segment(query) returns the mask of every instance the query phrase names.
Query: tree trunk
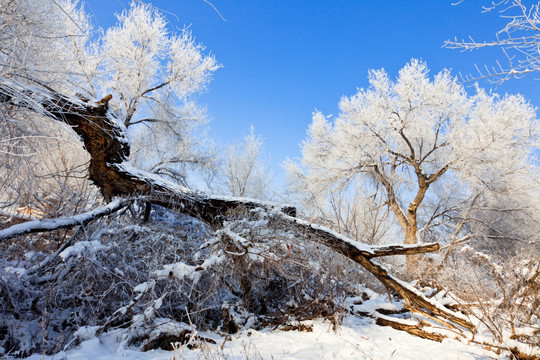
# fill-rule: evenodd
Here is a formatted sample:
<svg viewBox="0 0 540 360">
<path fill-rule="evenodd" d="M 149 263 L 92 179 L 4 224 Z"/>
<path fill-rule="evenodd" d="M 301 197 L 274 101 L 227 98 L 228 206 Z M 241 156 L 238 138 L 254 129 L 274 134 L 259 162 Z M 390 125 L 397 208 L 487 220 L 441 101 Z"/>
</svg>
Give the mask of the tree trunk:
<svg viewBox="0 0 540 360">
<path fill-rule="evenodd" d="M 409 223 L 405 231 L 405 239 L 404 243 L 407 245 L 415 245 L 416 243 L 417 226 L 416 219 L 416 214 L 412 220 L 409 212 Z M 418 269 L 418 264 L 420 260 L 420 255 L 408 255 L 406 258 L 407 273 L 409 277 L 413 277 L 417 273 Z"/>
<path fill-rule="evenodd" d="M 405 230 L 405 244 L 412 245 L 417 243 L 417 230 L 418 226 L 417 221 L 417 212 L 418 208 L 422 202 L 429 187 L 429 183 L 426 183 L 424 176 L 420 170 L 419 165 L 415 164 L 418 181 L 418 189 L 414 199 L 409 205 L 407 211 L 407 227 Z M 407 265 L 407 273 L 411 276 L 418 272 L 418 263 L 420 259 L 420 255 L 410 255 L 406 257 Z"/>
</svg>

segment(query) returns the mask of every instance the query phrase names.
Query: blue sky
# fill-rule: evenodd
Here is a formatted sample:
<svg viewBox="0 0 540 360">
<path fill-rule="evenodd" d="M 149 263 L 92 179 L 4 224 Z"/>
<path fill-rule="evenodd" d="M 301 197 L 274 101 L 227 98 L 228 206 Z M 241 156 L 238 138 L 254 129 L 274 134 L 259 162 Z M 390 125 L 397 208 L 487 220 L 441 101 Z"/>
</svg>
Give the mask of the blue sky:
<svg viewBox="0 0 540 360">
<path fill-rule="evenodd" d="M 304 138 L 313 110 L 318 109 L 324 113 L 337 115 L 337 104 L 342 95 L 353 95 L 359 88 L 367 86 L 367 73 L 369 69 L 385 68 L 392 76 L 412 58 L 419 58 L 425 61 L 433 74 L 445 68 L 452 69 L 454 75 L 475 73 L 475 65 L 495 65 L 495 59 L 504 60 L 499 49 L 488 49 L 477 52 L 461 52 L 441 47 L 446 39 L 473 37 L 477 40 L 491 40 L 505 22 L 495 13 L 482 13 L 482 7 L 489 1 L 467 0 L 452 6 L 452 0 L 363 1 L 299 0 L 258 1 L 254 0 L 211 0 L 212 4 L 219 10 L 225 21 L 204 0 L 156 0 L 151 3 L 167 13 L 169 21 L 178 28 L 189 26 L 197 40 L 206 46 L 223 66 L 215 75 L 207 93 L 200 97 L 200 102 L 206 105 L 210 119 L 210 135 L 220 144 L 234 143 L 248 133 L 251 123 L 265 141 L 265 152 L 270 158 L 278 182 L 283 183 L 284 176 L 279 164 L 287 157 L 300 157 L 300 144 Z M 87 0 L 86 6 L 98 26 L 107 27 L 115 21 L 114 14 L 129 6 L 130 0 Z M 506 82 L 494 91 L 501 93 L 521 93 L 535 105 L 540 105 L 539 83 L 532 77 Z M 480 86 L 489 87 L 490 83 L 484 82 Z"/>
</svg>

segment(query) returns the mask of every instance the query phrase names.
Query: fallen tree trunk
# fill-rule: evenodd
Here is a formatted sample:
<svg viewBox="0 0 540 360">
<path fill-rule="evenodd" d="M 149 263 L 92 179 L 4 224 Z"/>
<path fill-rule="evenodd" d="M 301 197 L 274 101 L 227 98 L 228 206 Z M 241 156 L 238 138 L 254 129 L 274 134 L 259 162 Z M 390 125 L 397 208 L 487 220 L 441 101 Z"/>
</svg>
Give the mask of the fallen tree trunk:
<svg viewBox="0 0 540 360">
<path fill-rule="evenodd" d="M 214 196 L 203 194 L 169 182 L 153 174 L 142 171 L 131 166 L 128 160 L 130 149 L 125 126 L 107 109 L 110 95 L 97 102 L 89 102 L 63 95 L 49 88 L 20 83 L 12 78 L 0 78 L 0 102 L 49 116 L 54 119 L 69 124 L 82 140 L 91 157 L 89 168 L 89 177 L 100 189 L 106 201 L 111 201 L 112 197 L 139 194 L 151 203 L 158 204 L 201 219 L 208 223 L 219 226 L 230 210 L 261 208 L 268 210 L 278 209 L 276 219 L 286 226 L 311 239 L 322 243 L 335 251 L 344 255 L 361 265 L 374 275 L 389 289 L 400 295 L 404 299 L 409 310 L 423 315 L 438 322 L 446 327 L 473 330 L 474 326 L 462 315 L 454 312 L 429 299 L 410 285 L 393 277 L 381 266 L 372 261 L 373 257 L 401 254 L 412 254 L 438 250 L 438 244 L 430 244 L 415 246 L 396 246 L 374 247 L 356 242 L 326 228 L 314 225 L 294 217 L 295 209 L 291 207 L 280 207 L 250 199 Z"/>
<path fill-rule="evenodd" d="M 440 245 L 437 243 L 426 243 L 428 244 L 410 245 L 389 245 L 377 247 L 376 249 L 373 249 L 373 254 L 365 255 L 370 258 L 394 255 L 407 255 L 424 253 L 437 251 L 440 249 Z"/>
<path fill-rule="evenodd" d="M 106 201 L 110 202 L 114 196 L 125 196 L 135 194 L 145 194 L 149 201 L 199 218 L 211 224 L 220 224 L 223 214 L 240 207 L 244 208 L 267 207 L 272 205 L 248 199 L 213 196 L 203 194 L 167 181 L 156 175 L 132 167 L 129 161 L 130 149 L 126 128 L 108 108 L 110 94 L 96 102 L 90 102 L 61 94 L 43 85 L 32 86 L 3 76 L 0 80 L 0 103 L 32 111 L 52 118 L 70 125 L 81 139 L 91 158 L 89 165 L 89 178 L 100 190 Z M 294 207 L 283 207 L 282 211 L 294 216 Z"/>
<path fill-rule="evenodd" d="M 373 262 L 372 258 L 377 256 L 388 255 L 392 253 L 413 254 L 436 250 L 439 248 L 438 244 L 417 245 L 405 247 L 399 251 L 395 250 L 396 246 L 389 246 L 375 247 L 357 242 L 347 238 L 329 229 L 283 214 L 278 217 L 284 220 L 287 225 L 295 228 L 299 232 L 325 245 L 361 265 L 371 273 L 389 289 L 400 295 L 404 300 L 409 310 L 429 317 L 433 317 L 442 325 L 453 328 L 459 328 L 454 325 L 473 331 L 474 325 L 464 316 L 446 308 L 428 298 L 412 286 L 390 275 L 384 267 Z"/>
</svg>

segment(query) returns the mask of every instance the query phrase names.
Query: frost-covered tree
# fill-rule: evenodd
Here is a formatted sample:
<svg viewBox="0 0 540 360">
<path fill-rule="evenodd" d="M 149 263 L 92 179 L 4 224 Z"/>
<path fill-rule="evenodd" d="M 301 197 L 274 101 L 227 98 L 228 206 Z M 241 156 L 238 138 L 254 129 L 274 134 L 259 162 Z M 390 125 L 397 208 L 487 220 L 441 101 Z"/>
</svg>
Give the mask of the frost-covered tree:
<svg viewBox="0 0 540 360">
<path fill-rule="evenodd" d="M 267 200 L 270 195 L 270 185 L 273 177 L 267 167 L 265 167 L 261 160 L 263 144 L 263 139 L 259 136 L 255 134 L 253 125 L 251 126 L 249 135 L 245 136 L 243 142 L 231 145 L 227 148 L 223 162 L 222 171 L 223 182 L 225 193 L 235 196 L 257 198 L 255 199 Z"/>
<path fill-rule="evenodd" d="M 88 157 L 70 127 L 57 125 L 45 116 L 4 106 L 0 110 L 0 152 L 2 159 L 0 166 L 0 208 L 27 205 L 38 206 L 45 212 L 67 211 L 68 202 L 76 202 L 88 197 L 88 182 L 84 180 Z M 92 68 L 88 65 L 96 61 L 87 45 L 92 34 L 92 26 L 86 13 L 72 1 L 29 1 L 0 1 L 0 76 L 17 78 L 35 85 L 42 84 L 72 94 L 80 89 L 79 83 L 87 82 L 84 78 L 96 78 L 90 73 L 84 73 Z"/>
<path fill-rule="evenodd" d="M 107 30 L 102 40 L 103 72 L 103 86 L 113 91 L 112 107 L 123 121 L 126 127 L 132 128 L 136 138 L 134 145 L 134 159 L 137 165 L 172 178 L 186 184 L 185 165 L 206 166 L 211 165 L 211 154 L 204 154 L 199 147 L 204 141 L 193 134 L 194 127 L 203 124 L 205 120 L 204 111 L 192 100 L 191 96 L 203 90 L 210 79 L 212 74 L 219 66 L 213 56 L 205 55 L 203 46 L 196 43 L 188 30 L 184 30 L 179 34 L 170 33 L 166 19 L 162 14 L 149 5 L 133 2 L 130 8 L 118 16 L 118 24 Z"/>
<path fill-rule="evenodd" d="M 384 206 L 384 199 L 374 196 L 361 188 L 358 182 L 345 187 L 327 187 L 324 191 L 308 186 L 306 177 L 303 172 L 298 170 L 295 164 L 290 162 L 286 164 L 290 197 L 299 207 L 307 218 L 330 227 L 339 232 L 347 235 L 356 240 L 371 244 L 379 244 L 384 243 L 385 239 L 394 238 L 399 234 L 389 220 L 391 213 L 388 208 Z"/>
<path fill-rule="evenodd" d="M 22 61 L 17 70 L 0 73 L 0 105 L 1 125 L 38 138 L 41 129 L 28 133 L 39 120 L 46 126 L 63 126 L 83 143 L 88 161 L 80 177 L 92 180 L 109 204 L 73 211 L 76 215 L 14 224 L 10 215 L 0 215 L 0 282 L 0 326 L 7 335 L 0 339 L 0 354 L 23 356 L 33 353 L 53 352 L 91 336 L 99 337 L 107 331 L 127 346 L 140 345 L 147 350 L 175 340 L 199 341 L 191 330 L 194 324 L 221 331 L 236 332 L 243 326 L 273 323 L 273 313 L 288 323 L 292 314 L 296 318 L 340 313 L 346 296 L 371 296 L 348 283 L 361 281 L 337 261 L 328 262 L 329 255 L 340 254 L 369 271 L 389 290 L 403 297 L 405 308 L 439 323 L 446 335 L 450 331 L 470 339 L 476 327 L 463 316 L 394 277 L 376 261 L 381 256 L 415 254 L 439 250 L 439 244 L 374 246 L 359 243 L 324 227 L 296 217 L 295 208 L 250 199 L 199 193 L 133 166 L 129 158 L 132 142 L 125 139 L 139 135 L 136 126 L 144 126 L 156 135 L 160 126 L 170 129 L 179 125 L 162 119 L 186 119 L 172 114 L 183 114 L 190 92 L 180 86 L 189 76 L 169 77 L 176 67 L 152 68 L 156 63 L 167 66 L 174 57 L 159 45 L 161 19 L 153 9 L 137 2 L 120 17 L 120 25 L 104 36 L 79 47 L 89 58 L 73 51 L 81 66 L 52 71 L 46 56 L 39 58 L 39 45 L 32 66 Z M 440 341 L 445 337 L 426 322 L 411 317 L 404 323 L 402 310 L 395 320 L 372 309 L 370 315 L 391 326 Z M 12 135 L 0 146 L 20 159 L 35 155 Z M 48 36 L 46 21 L 30 36 L 28 44 Z M 260 141 L 252 136 L 249 154 L 245 159 L 253 159 L 260 149 Z M 125 39 L 114 46 L 126 45 L 126 54 L 106 48 L 115 37 Z M 531 116 L 528 106 L 517 98 L 513 111 Z M 149 28 L 148 37 L 123 36 L 124 28 L 136 32 Z M 139 162 L 151 169 L 160 159 L 151 154 Z M 1 161 L 10 175 L 20 170 L 17 164 Z M 396 112 L 403 106 L 396 95 L 388 98 Z M 437 130 L 441 140 L 451 133 L 449 124 Z M 11 0 L 17 4 L 30 4 L 41 5 L 36 0 Z M 444 165 L 435 161 L 424 170 L 431 172 Z M 135 73 L 129 78 L 124 76 L 122 64 Z M 60 32 L 58 41 L 68 41 L 71 35 Z M 391 170 L 382 159 L 379 173 Z M 144 217 L 137 211 L 142 203 L 146 204 Z M 374 204 L 386 198 L 380 194 L 374 196 Z M 445 173 L 440 171 L 438 182 L 451 170 L 449 166 Z M 10 181 L 2 170 L 2 185 Z M 63 3 L 51 0 L 50 9 Z M 331 253 L 318 251 L 323 246 L 331 249 Z M 439 143 L 430 153 L 446 147 Z M 78 176 L 67 172 L 63 176 L 74 179 Z M 250 171 L 241 171 L 242 176 L 249 178 Z M 35 147 L 40 154 L 45 152 L 43 147 Z M 113 61 L 124 56 L 123 64 Z M 59 49 L 44 46 L 43 51 Z M 62 135 L 57 145 L 63 148 Z M 113 96 L 101 96 L 111 90 Z M 331 124 L 327 124 L 332 142 Z M 47 236 L 31 235 L 44 232 Z"/>
<path fill-rule="evenodd" d="M 476 95 L 468 95 L 464 88 L 445 70 L 430 78 L 426 64 L 413 60 L 401 70 L 396 80 L 392 81 L 384 70 L 371 71 L 369 75 L 370 87 L 340 101 L 340 116 L 332 121 L 319 112 L 315 113 L 308 131 L 308 138 L 303 144 L 301 165 L 289 162 L 287 166 L 289 172 L 297 181 L 296 186 L 327 200 L 332 191 L 359 192 L 390 210 L 403 235 L 404 243 L 413 244 L 420 240 L 459 240 L 467 237 L 472 229 L 467 225 L 472 209 L 482 209 L 490 199 L 504 196 L 515 201 L 525 193 L 534 194 L 531 188 L 538 187 L 531 172 L 532 158 L 538 155 L 538 125 L 533 107 L 520 96 L 489 94 L 478 88 Z M 523 179 L 533 180 L 525 185 Z"/>
<path fill-rule="evenodd" d="M 15 0 L 0 2 L 0 39 L 2 47 L 0 54 L 0 74 L 5 75 L 23 75 L 39 81 L 46 84 L 53 85 L 61 91 L 73 90 L 75 81 L 92 75 L 88 72 L 92 68 L 90 64 L 96 65 L 96 57 L 91 55 L 91 48 L 92 26 L 88 15 L 78 6 L 76 1 L 68 0 L 52 1 Z"/>
<path fill-rule="evenodd" d="M 109 93 L 113 97 L 107 104 L 128 129 L 133 143 L 132 159 L 141 167 L 169 177 L 185 185 L 189 168 L 208 167 L 212 165 L 212 153 L 208 151 L 211 145 L 202 132 L 197 130 L 206 121 L 204 111 L 195 101 L 195 95 L 204 90 L 213 73 L 219 66 L 213 56 L 204 53 L 204 47 L 196 42 L 188 30 L 173 32 L 165 17 L 155 8 L 141 2 L 132 2 L 129 8 L 118 16 L 118 23 L 109 29 L 94 31 L 90 18 L 78 1 L 68 0 L 56 1 L 15 0 L 0 2 L 0 39 L 3 45 L 0 54 L 0 73 L 4 75 L 48 85 L 57 91 L 84 99 L 100 99 Z"/>
</svg>

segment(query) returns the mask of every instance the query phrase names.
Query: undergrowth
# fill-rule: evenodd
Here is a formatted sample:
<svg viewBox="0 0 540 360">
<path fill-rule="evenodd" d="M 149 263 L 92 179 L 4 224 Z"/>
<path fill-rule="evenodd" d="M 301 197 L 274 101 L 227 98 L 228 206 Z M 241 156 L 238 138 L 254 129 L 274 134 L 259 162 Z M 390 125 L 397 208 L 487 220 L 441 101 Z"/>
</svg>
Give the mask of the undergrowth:
<svg viewBox="0 0 540 360">
<path fill-rule="evenodd" d="M 211 330 L 223 333 L 234 333 L 244 328 L 252 328 L 289 326 L 302 320 L 324 317 L 338 325 L 344 310 L 345 297 L 355 295 L 355 284 L 365 283 L 365 277 L 358 267 L 350 265 L 347 259 L 328 250 L 323 246 L 298 238 L 285 230 L 268 230 L 268 215 L 263 210 L 230 214 L 222 229 L 215 231 L 196 219 L 154 206 L 149 221 L 143 222 L 136 205 L 131 210 L 105 220 L 101 220 L 64 236 L 49 237 L 31 236 L 15 239 L 0 245 L 4 255 L 0 269 L 0 293 L 4 299 L 0 308 L 0 345 L 4 354 L 23 357 L 37 352 L 50 353 L 72 346 L 88 337 L 116 328 L 127 329 L 125 341 L 146 349 L 167 346 L 170 342 L 160 340 L 172 334 L 179 340 L 186 328 L 183 324 L 189 324 L 189 330 Z"/>
</svg>

